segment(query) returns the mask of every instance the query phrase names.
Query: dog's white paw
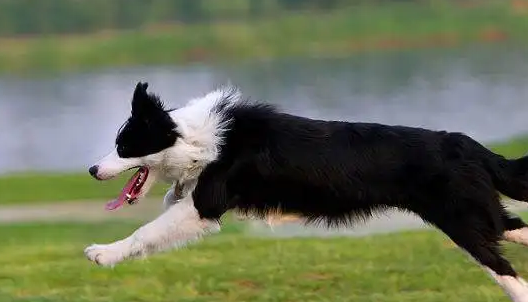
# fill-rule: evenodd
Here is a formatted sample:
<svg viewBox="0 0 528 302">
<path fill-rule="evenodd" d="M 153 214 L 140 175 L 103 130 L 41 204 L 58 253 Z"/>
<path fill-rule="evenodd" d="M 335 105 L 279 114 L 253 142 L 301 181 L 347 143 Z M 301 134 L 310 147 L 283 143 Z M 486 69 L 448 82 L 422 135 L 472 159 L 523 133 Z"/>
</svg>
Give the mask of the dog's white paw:
<svg viewBox="0 0 528 302">
<path fill-rule="evenodd" d="M 108 267 L 112 267 L 124 260 L 128 257 L 129 251 L 124 247 L 122 243 L 111 243 L 113 244 L 102 245 L 94 244 L 86 248 L 84 252 L 87 258 L 91 261 L 101 266 Z"/>
</svg>

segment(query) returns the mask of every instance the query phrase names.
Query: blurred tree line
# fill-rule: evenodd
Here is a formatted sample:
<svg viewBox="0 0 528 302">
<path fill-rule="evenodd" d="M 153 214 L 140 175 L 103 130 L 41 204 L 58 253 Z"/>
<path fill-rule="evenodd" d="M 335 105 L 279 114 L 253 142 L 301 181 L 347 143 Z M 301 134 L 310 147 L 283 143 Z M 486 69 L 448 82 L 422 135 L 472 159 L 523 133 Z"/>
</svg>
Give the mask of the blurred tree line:
<svg viewBox="0 0 528 302">
<path fill-rule="evenodd" d="M 347 4 L 360 2 L 365 0 L 0 0 L 0 35 L 5 36 L 62 33 L 85 33 L 108 29 L 132 29 L 151 24 L 209 22 L 225 20 L 248 19 L 268 17 L 285 12 L 295 10 L 332 10 Z M 390 1 L 410 1 L 408 0 L 373 0 L 369 2 Z"/>
</svg>

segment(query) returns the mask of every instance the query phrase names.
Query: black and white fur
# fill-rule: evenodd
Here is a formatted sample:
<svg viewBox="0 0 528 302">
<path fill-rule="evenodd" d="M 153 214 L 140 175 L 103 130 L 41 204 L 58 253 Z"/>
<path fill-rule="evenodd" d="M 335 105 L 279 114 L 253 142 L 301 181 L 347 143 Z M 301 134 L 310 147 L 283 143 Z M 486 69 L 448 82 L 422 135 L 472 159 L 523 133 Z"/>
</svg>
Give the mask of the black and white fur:
<svg viewBox="0 0 528 302">
<path fill-rule="evenodd" d="M 134 93 L 131 116 L 117 136 L 116 149 L 96 165 L 96 179 L 109 179 L 128 169 L 139 166 L 149 166 L 151 173 L 140 195 L 145 195 L 153 183 L 161 179 L 186 185 L 183 199 L 176 201 L 171 187 L 165 198 L 166 211 L 156 219 L 140 228 L 127 238 L 107 245 L 92 245 L 85 250 L 87 257 L 100 265 L 112 266 L 124 260 L 184 245 L 205 235 L 220 230 L 219 218 L 229 210 L 237 210 L 261 217 L 272 211 L 303 216 L 307 222 L 320 222 L 332 226 L 352 224 L 356 219 L 368 218 L 375 212 L 390 208 L 396 208 L 414 213 L 449 236 L 456 244 L 472 256 L 495 280 L 514 301 L 528 302 L 528 286 L 501 254 L 499 243 L 502 239 L 528 246 L 528 227 L 523 221 L 507 212 L 501 203 L 498 191 L 516 200 L 528 201 L 528 156 L 511 161 L 490 151 L 466 135 L 426 129 L 366 123 L 315 120 L 284 113 L 269 105 L 242 99 L 239 91 L 231 87 L 218 89 L 175 110 L 167 110 L 157 96 L 147 93 L 147 84 L 138 83 Z"/>
</svg>

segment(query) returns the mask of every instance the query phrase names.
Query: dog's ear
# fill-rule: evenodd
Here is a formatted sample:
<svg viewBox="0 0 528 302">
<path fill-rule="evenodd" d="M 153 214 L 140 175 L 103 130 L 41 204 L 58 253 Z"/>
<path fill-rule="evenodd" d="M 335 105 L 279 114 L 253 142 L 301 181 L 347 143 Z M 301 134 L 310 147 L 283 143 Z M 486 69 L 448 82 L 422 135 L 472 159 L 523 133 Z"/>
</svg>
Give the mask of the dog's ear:
<svg viewBox="0 0 528 302">
<path fill-rule="evenodd" d="M 142 82 L 138 82 L 134 91 L 134 98 L 142 96 L 146 96 L 147 94 L 148 83 L 147 82 L 143 83 Z"/>
<path fill-rule="evenodd" d="M 155 111 L 164 110 L 164 106 L 158 97 L 154 95 L 147 93 L 148 83 L 138 82 L 134 91 L 132 102 L 132 115 L 137 116 L 144 115 L 155 112 Z"/>
</svg>

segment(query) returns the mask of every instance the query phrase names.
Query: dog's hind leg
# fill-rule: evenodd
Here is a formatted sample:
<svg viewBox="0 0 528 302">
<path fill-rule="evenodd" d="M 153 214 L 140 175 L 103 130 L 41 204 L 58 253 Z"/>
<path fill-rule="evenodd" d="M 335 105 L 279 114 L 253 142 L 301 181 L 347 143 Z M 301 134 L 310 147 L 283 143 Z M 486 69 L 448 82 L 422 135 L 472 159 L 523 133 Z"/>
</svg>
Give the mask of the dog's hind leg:
<svg viewBox="0 0 528 302">
<path fill-rule="evenodd" d="M 488 228 L 485 222 L 480 219 L 485 217 L 474 217 L 458 220 L 458 223 L 446 223 L 437 226 L 445 232 L 458 246 L 470 254 L 489 274 L 511 299 L 513 302 L 528 302 L 528 285 L 516 272 L 508 261 L 500 255 L 499 246 L 500 234 L 496 234 L 495 230 Z"/>
<path fill-rule="evenodd" d="M 502 219 L 504 224 L 505 230 L 503 237 L 504 240 L 524 245 L 524 246 L 528 246 L 528 225 L 520 218 L 504 210 L 502 214 Z"/>
</svg>

